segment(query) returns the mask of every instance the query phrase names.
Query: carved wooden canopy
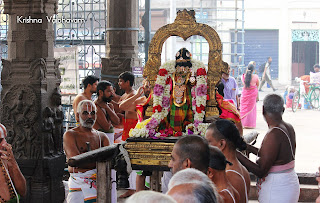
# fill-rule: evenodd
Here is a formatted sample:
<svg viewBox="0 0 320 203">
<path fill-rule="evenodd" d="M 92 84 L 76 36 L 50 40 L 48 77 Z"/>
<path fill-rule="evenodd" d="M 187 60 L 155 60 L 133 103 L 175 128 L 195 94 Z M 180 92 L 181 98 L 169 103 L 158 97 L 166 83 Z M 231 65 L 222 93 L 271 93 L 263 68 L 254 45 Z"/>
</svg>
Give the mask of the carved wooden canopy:
<svg viewBox="0 0 320 203">
<path fill-rule="evenodd" d="M 173 24 L 168 24 L 158 29 L 151 41 L 149 48 L 148 56 L 148 60 L 146 64 L 144 69 L 143 76 L 147 78 L 150 82 L 152 88 L 153 88 L 159 68 L 161 65 L 161 56 L 163 44 L 170 36 L 178 36 L 186 40 L 190 37 L 194 35 L 199 35 L 205 38 L 209 45 L 208 77 L 208 87 L 209 85 L 208 93 L 211 99 L 207 102 L 206 113 L 206 120 L 210 119 L 211 117 L 215 117 L 219 115 L 219 113 L 216 107 L 217 103 L 215 99 L 215 88 L 216 84 L 220 81 L 222 72 L 226 72 L 228 68 L 228 64 L 222 61 L 222 46 L 221 41 L 216 31 L 211 27 L 205 24 L 197 23 L 195 19 L 195 12 L 192 10 L 188 11 L 185 9 L 182 11 L 178 11 L 177 16 Z"/>
</svg>

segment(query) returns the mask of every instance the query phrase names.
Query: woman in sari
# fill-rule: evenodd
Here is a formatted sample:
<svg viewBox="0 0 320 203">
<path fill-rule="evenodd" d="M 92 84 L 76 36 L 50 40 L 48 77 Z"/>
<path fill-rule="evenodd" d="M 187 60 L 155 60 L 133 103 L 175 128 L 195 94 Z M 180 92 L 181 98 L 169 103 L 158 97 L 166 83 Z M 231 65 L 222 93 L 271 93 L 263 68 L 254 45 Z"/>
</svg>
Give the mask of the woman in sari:
<svg viewBox="0 0 320 203">
<path fill-rule="evenodd" d="M 241 79 L 244 85 L 241 96 L 240 101 L 240 113 L 241 121 L 243 125 L 244 128 L 255 128 L 256 126 L 256 103 L 258 100 L 258 94 L 259 80 L 257 75 L 253 74 L 254 68 L 255 67 L 251 64 L 250 64 L 247 69 L 246 74 L 243 74 Z"/>
</svg>

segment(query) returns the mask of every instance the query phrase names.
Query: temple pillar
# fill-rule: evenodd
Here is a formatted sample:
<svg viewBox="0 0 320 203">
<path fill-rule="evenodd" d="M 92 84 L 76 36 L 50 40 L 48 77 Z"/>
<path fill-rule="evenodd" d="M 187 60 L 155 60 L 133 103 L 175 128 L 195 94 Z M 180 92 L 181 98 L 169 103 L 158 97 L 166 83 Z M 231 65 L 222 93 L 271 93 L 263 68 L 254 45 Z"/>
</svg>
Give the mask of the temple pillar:
<svg viewBox="0 0 320 203">
<path fill-rule="evenodd" d="M 58 69 L 59 62 L 54 59 L 54 54 L 53 49 L 54 43 L 54 32 L 52 22 L 48 22 L 47 17 L 53 16 L 57 10 L 57 0 L 49 0 L 45 1 L 37 0 L 26 1 L 22 0 L 4 0 L 4 13 L 9 15 L 8 46 L 8 60 L 2 60 L 3 64 L 3 69 L 1 75 L 1 83 L 3 88 L 1 94 L 1 122 L 6 126 L 8 134 L 7 141 L 12 145 L 14 154 L 19 166 L 27 181 L 27 195 L 23 198 L 22 202 L 28 202 L 32 203 L 49 202 L 56 203 L 63 202 L 64 198 L 64 187 L 62 181 L 65 163 L 65 155 L 63 154 L 62 141 L 63 125 L 62 127 L 63 115 L 61 108 L 61 97 L 59 87 L 61 80 L 59 68 Z"/>
<path fill-rule="evenodd" d="M 107 12 L 106 45 L 106 57 L 102 59 L 102 64 L 101 79 L 111 81 L 117 86 L 118 79 L 118 75 L 125 71 L 132 71 L 132 66 L 140 66 L 140 62 L 138 58 L 138 35 L 139 31 L 138 18 L 139 17 L 138 0 L 107 0 Z"/>
</svg>

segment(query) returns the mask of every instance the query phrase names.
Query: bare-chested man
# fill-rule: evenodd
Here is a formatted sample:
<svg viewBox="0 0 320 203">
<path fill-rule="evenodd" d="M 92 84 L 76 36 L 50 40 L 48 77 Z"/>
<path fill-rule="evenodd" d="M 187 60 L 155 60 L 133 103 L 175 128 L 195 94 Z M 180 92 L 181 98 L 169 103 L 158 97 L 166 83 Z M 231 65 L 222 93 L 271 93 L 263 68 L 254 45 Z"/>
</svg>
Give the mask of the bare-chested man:
<svg viewBox="0 0 320 203">
<path fill-rule="evenodd" d="M 74 156 L 109 145 L 109 139 L 105 134 L 94 129 L 93 128 L 96 118 L 96 111 L 97 113 L 96 105 L 90 100 L 82 100 L 77 107 L 77 116 L 80 122 L 80 126 L 69 130 L 64 134 L 63 141 L 64 148 L 67 158 L 68 159 Z M 96 190 L 96 186 L 95 182 L 96 176 L 96 163 L 88 164 L 82 168 L 67 167 L 70 173 L 69 184 L 69 193 L 67 199 L 67 203 L 76 203 L 91 200 L 95 200 L 97 195 Z"/>
<path fill-rule="evenodd" d="M 146 80 L 143 81 L 143 86 L 139 88 L 135 94 L 129 98 L 121 102 L 120 107 L 120 109 L 126 109 L 129 111 L 135 111 L 138 117 L 139 122 L 140 122 L 145 119 L 146 119 L 145 112 L 145 111 L 149 104 L 148 104 L 152 97 L 151 92 L 150 83 Z M 145 189 L 145 180 L 146 176 L 150 176 L 152 174 L 151 173 L 147 171 L 143 171 L 141 175 L 136 176 L 136 190 L 137 192 Z"/>
<path fill-rule="evenodd" d="M 143 86 L 138 89 L 134 95 L 121 102 L 119 106 L 120 109 L 125 109 L 128 111 L 132 112 L 136 112 L 139 122 L 140 122 L 145 119 L 144 111 L 145 111 L 152 96 L 150 94 L 151 92 L 150 83 L 146 80 L 143 81 Z"/>
<path fill-rule="evenodd" d="M 101 81 L 100 83 L 99 81 L 97 88 L 97 92 L 98 98 L 96 99 L 94 103 L 95 103 L 98 109 L 97 114 L 97 119 L 93 127 L 93 128 L 104 132 L 109 134 L 113 134 L 114 133 L 113 128 L 113 124 L 119 125 L 120 121 L 120 120 L 116 113 L 115 113 L 113 105 L 110 103 L 112 98 L 112 94 L 113 88 L 112 84 L 108 81 Z"/>
<path fill-rule="evenodd" d="M 111 102 L 113 95 L 113 88 L 112 84 L 108 81 L 103 81 L 99 82 L 97 88 L 97 94 L 98 98 L 94 101 L 97 107 L 97 119 L 93 127 L 93 128 L 103 132 L 108 136 L 110 143 L 111 144 L 115 143 L 113 142 L 119 137 L 115 137 L 114 129 L 113 125 L 117 125 L 120 123 L 120 119 L 116 113 L 115 114 L 114 108 Z M 111 173 L 112 183 L 111 196 L 111 200 L 112 202 L 116 202 L 117 195 L 116 192 L 116 174 L 114 170 L 112 169 Z"/>
<path fill-rule="evenodd" d="M 130 72 L 124 72 L 119 75 L 119 79 L 118 84 L 120 88 L 120 89 L 124 90 L 125 93 L 123 94 L 118 102 L 113 102 L 115 110 L 118 113 L 123 113 L 124 117 L 122 118 L 123 128 L 122 140 L 125 141 L 129 136 L 129 132 L 131 128 L 134 128 L 138 121 L 137 115 L 135 111 L 134 110 L 122 109 L 119 108 L 122 102 L 136 94 L 136 92 L 133 88 L 134 80 L 134 75 Z M 130 188 L 129 189 L 126 193 L 119 197 L 123 198 L 127 197 L 133 194 L 135 189 L 135 180 L 136 174 L 134 171 L 129 177 Z M 133 104 L 131 105 L 135 107 Z"/>
<path fill-rule="evenodd" d="M 121 97 L 118 103 L 119 105 L 119 111 L 124 113 L 124 118 L 123 122 L 124 128 L 122 138 L 123 142 L 124 141 L 129 137 L 129 132 L 131 128 L 134 128 L 138 121 L 137 115 L 136 112 L 129 109 L 120 108 L 120 104 L 125 100 L 133 96 L 137 92 L 133 89 L 134 79 L 134 75 L 129 72 L 125 72 L 119 75 L 119 82 L 118 82 L 120 89 L 124 90 L 125 92 Z M 116 112 L 117 110 L 117 106 L 115 106 Z M 132 104 L 133 108 L 135 108 L 134 104 L 133 106 Z"/>
<path fill-rule="evenodd" d="M 251 145 L 247 146 L 248 151 L 256 155 L 258 160 L 254 163 L 238 151 L 237 156 L 240 161 L 247 169 L 258 177 L 257 185 L 258 191 L 258 198 L 259 202 L 298 202 L 300 189 L 298 177 L 294 169 L 295 165 L 296 141 L 296 137 L 294 129 L 292 125 L 284 121 L 282 118 L 285 108 L 283 99 L 280 95 L 274 94 L 268 94 L 263 101 L 262 113 L 269 129 L 262 142 L 260 148 L 257 148 Z"/>
<path fill-rule="evenodd" d="M 77 107 L 80 101 L 85 100 L 91 100 L 92 94 L 95 93 L 96 93 L 97 87 L 99 80 L 99 78 L 95 76 L 91 75 L 85 77 L 82 82 L 83 88 L 84 88 L 84 92 L 81 93 L 76 96 L 73 102 L 73 108 L 75 115 L 77 114 Z M 78 117 L 77 119 L 77 115 L 76 118 L 77 122 L 79 122 Z"/>
</svg>

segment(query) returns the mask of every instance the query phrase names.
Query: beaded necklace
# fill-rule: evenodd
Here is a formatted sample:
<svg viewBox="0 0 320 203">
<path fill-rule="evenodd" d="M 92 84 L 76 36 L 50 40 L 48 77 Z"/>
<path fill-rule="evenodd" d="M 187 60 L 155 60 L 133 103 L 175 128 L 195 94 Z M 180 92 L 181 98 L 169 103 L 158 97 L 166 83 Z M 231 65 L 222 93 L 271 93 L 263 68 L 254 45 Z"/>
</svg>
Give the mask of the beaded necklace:
<svg viewBox="0 0 320 203">
<path fill-rule="evenodd" d="M 0 165 L 2 169 L 2 171 L 5 177 L 5 181 L 9 189 L 10 197 L 10 199 L 13 199 L 15 195 L 11 182 L 9 179 L 9 175 L 7 173 L 5 169 L 5 167 L 2 162 L 2 160 L 0 160 Z M 0 194 L 0 201 L 6 203 L 4 202 L 8 202 L 2 198 Z"/>
</svg>

